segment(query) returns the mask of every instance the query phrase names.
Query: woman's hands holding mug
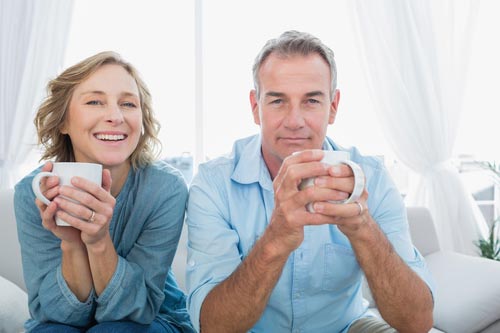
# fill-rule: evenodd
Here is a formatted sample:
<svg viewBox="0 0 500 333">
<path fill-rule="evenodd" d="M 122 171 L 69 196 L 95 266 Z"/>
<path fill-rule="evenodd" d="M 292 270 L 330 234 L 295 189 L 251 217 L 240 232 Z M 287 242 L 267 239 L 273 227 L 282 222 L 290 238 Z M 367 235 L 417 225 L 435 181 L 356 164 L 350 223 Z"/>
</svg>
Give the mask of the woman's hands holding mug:
<svg viewBox="0 0 500 333">
<path fill-rule="evenodd" d="M 53 176 L 40 178 L 40 190 L 45 197 L 51 202 L 48 205 L 36 197 L 35 203 L 39 210 L 42 220 L 42 224 L 44 228 L 52 232 L 55 236 L 64 241 L 71 243 L 82 243 L 79 230 L 57 225 L 55 220 L 57 212 L 60 207 L 54 199 L 59 195 L 59 177 Z M 51 172 L 53 168 L 53 162 L 47 162 L 42 168 L 41 172 Z"/>
<path fill-rule="evenodd" d="M 67 243 L 80 246 L 84 244 L 94 244 L 105 238 L 109 233 L 109 224 L 111 220 L 116 200 L 110 193 L 112 180 L 110 170 L 102 170 L 101 165 L 89 163 L 58 163 L 46 162 L 41 171 L 33 180 L 32 186 L 36 197 L 36 204 L 40 212 L 43 226 L 59 238 Z"/>
<path fill-rule="evenodd" d="M 110 194 L 111 185 L 112 181 L 110 171 L 106 169 L 102 171 L 102 187 L 84 178 L 74 176 L 71 180 L 71 186 L 61 186 L 58 193 L 65 197 L 57 197 L 54 200 L 62 210 L 57 211 L 57 216 L 64 220 L 73 227 L 81 231 L 81 240 L 87 245 L 95 244 L 106 237 L 109 233 L 109 224 L 113 215 L 116 199 Z"/>
</svg>

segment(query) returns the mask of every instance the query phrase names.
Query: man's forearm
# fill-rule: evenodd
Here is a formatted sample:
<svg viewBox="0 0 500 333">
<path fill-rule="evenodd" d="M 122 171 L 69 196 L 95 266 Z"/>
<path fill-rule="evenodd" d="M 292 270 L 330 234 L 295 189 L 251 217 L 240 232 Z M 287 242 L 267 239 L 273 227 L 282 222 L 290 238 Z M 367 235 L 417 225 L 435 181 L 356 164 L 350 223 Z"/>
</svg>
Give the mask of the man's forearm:
<svg viewBox="0 0 500 333">
<path fill-rule="evenodd" d="M 394 250 L 392 246 L 374 220 L 370 227 L 372 236 L 363 241 L 353 243 L 357 258 L 364 271 L 378 308 L 382 316 L 389 324 L 400 332 L 427 332 L 432 326 L 432 314 L 433 306 L 432 297 L 428 287 L 422 279 L 412 270 L 406 264 Z"/>
<path fill-rule="evenodd" d="M 200 316 L 200 331 L 204 333 L 211 332 L 246 332 L 259 320 L 266 306 L 271 293 L 277 282 L 289 255 L 280 253 L 269 244 L 269 232 L 265 232 L 261 238 L 257 241 L 254 247 L 246 258 L 236 270 L 224 281 L 215 287 L 207 296 L 202 304 Z"/>
</svg>

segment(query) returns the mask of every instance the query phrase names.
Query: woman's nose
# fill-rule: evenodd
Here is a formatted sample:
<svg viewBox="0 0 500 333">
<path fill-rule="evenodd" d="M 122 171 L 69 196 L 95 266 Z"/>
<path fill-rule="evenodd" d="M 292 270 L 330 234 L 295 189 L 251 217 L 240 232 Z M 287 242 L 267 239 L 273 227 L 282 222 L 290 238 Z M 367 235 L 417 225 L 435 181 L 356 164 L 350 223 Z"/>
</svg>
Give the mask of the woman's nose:
<svg viewBox="0 0 500 333">
<path fill-rule="evenodd" d="M 106 117 L 106 121 L 115 124 L 119 124 L 123 123 L 124 120 L 122 111 L 119 105 L 108 106 Z"/>
</svg>

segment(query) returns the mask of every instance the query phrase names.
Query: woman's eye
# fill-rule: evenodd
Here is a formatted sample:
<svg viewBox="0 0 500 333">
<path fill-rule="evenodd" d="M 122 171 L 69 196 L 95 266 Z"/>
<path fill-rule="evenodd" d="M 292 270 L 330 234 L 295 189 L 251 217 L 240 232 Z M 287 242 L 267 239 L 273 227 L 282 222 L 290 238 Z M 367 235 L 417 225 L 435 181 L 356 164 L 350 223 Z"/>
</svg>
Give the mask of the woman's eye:
<svg viewBox="0 0 500 333">
<path fill-rule="evenodd" d="M 137 107 L 135 103 L 129 102 L 125 102 L 121 104 L 124 106 L 130 108 L 135 108 Z"/>
<path fill-rule="evenodd" d="M 92 100 L 87 102 L 86 101 L 86 105 L 102 105 L 102 103 L 100 101 L 96 100 Z"/>
</svg>

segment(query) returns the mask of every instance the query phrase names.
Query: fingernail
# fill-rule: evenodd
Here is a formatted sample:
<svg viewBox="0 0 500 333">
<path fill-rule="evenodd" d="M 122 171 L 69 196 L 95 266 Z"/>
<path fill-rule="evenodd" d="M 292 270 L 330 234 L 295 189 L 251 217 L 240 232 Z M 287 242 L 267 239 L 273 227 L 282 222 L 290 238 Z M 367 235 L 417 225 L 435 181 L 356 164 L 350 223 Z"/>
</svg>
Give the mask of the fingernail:
<svg viewBox="0 0 500 333">
<path fill-rule="evenodd" d="M 315 185 L 319 186 L 323 186 L 326 185 L 326 180 L 322 178 L 316 178 L 315 181 Z"/>
<path fill-rule="evenodd" d="M 341 172 L 341 169 L 339 165 L 335 165 L 331 167 L 332 172 L 334 176 L 340 176 Z"/>
<path fill-rule="evenodd" d="M 313 206 L 315 212 L 323 212 L 324 208 L 324 204 L 320 203 L 314 203 Z"/>
<path fill-rule="evenodd" d="M 314 150 L 313 151 L 313 156 L 316 157 L 322 157 L 324 154 L 322 150 L 316 149 Z"/>
</svg>

